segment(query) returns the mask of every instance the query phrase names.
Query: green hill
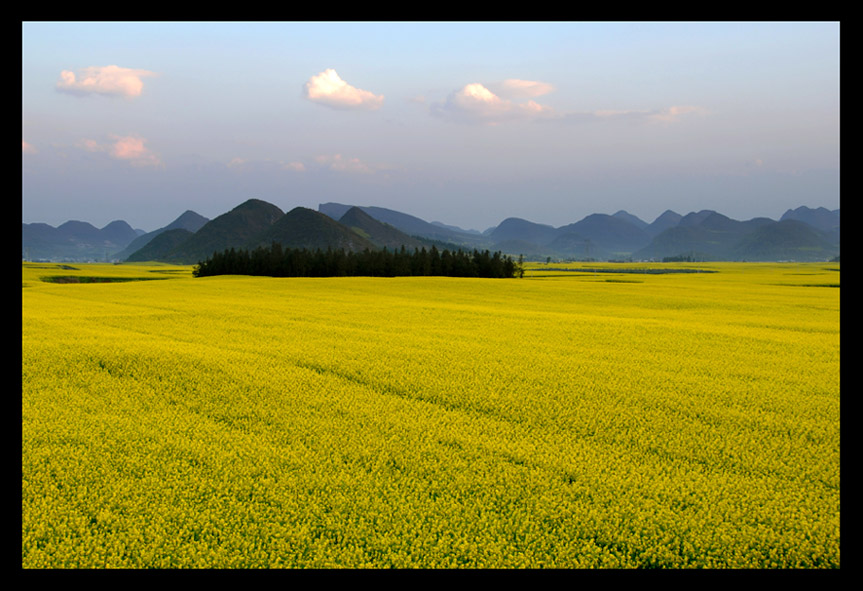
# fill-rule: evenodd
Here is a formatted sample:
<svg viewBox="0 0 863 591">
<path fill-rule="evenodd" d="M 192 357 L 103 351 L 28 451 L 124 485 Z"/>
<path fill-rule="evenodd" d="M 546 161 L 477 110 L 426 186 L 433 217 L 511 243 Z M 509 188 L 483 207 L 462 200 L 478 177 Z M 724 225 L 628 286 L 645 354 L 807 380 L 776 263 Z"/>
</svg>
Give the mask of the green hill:
<svg viewBox="0 0 863 591">
<path fill-rule="evenodd" d="M 521 241 L 531 244 L 541 246 L 549 244 L 557 236 L 557 230 L 553 227 L 549 225 L 536 223 L 521 218 L 511 217 L 505 219 L 489 234 L 489 238 L 497 245 L 511 241 Z"/>
<path fill-rule="evenodd" d="M 275 205 L 256 199 L 250 199 L 239 205 L 230 211 L 211 220 L 161 260 L 192 265 L 209 257 L 214 253 L 233 248 L 246 248 L 253 239 L 264 232 L 285 214 Z"/>
<path fill-rule="evenodd" d="M 194 233 L 186 229 L 181 228 L 177 228 L 161 232 L 154 236 L 142 247 L 134 252 L 125 259 L 128 262 L 163 261 L 167 259 L 175 249 L 192 237 Z"/>
<path fill-rule="evenodd" d="M 839 255 L 839 233 L 831 218 L 824 222 L 825 231 L 799 219 L 784 219 L 779 222 L 766 218 L 737 221 L 711 210 L 692 212 L 683 217 L 668 210 L 650 226 L 623 211 L 613 215 L 593 214 L 576 223 L 558 228 L 509 217 L 485 236 L 461 234 L 458 240 L 440 242 L 444 236 L 455 236 L 458 232 L 385 208 L 320 204 L 321 212 L 299 206 L 285 214 L 275 205 L 256 199 L 250 199 L 226 213 L 205 223 L 195 233 L 173 232 L 154 243 L 168 228 L 127 258 L 131 261 L 154 260 L 186 264 L 195 264 L 228 249 L 252 249 L 279 243 L 283 248 L 360 251 L 385 248 L 393 252 L 403 247 L 409 250 L 435 245 L 439 248 L 469 247 L 462 238 L 466 236 L 475 244 L 479 241 L 511 255 L 523 254 L 529 258 L 584 258 L 601 260 L 626 256 L 639 260 L 691 257 L 697 260 L 792 260 L 811 261 L 831 259 Z M 56 229 L 39 224 L 23 225 L 23 242 L 38 245 L 42 235 L 77 232 L 76 236 L 100 232 L 80 222 L 69 222 Z M 439 237 L 421 236 L 417 231 L 427 229 L 432 226 Z M 192 212 L 186 212 L 195 224 L 204 220 Z M 802 210 L 793 210 L 784 217 L 807 214 Z M 125 228 L 115 223 L 110 229 L 119 231 Z M 838 220 L 838 211 L 829 213 Z"/>
<path fill-rule="evenodd" d="M 712 211 L 704 211 L 686 215 L 678 226 L 667 229 L 656 236 L 648 246 L 635 253 L 634 258 L 660 260 L 667 257 L 691 257 L 696 260 L 740 260 L 763 261 L 787 260 L 810 261 L 827 260 L 839 254 L 838 240 L 802 221 L 790 219 L 777 222 L 768 218 L 756 218 L 743 222 L 734 220 Z"/>
<path fill-rule="evenodd" d="M 626 219 L 605 214 L 591 214 L 578 222 L 558 228 L 557 235 L 562 238 L 568 234 L 574 234 L 589 243 L 589 247 L 580 245 L 578 241 L 569 240 L 572 245 L 573 253 L 583 257 L 582 252 L 590 252 L 589 256 L 605 258 L 611 256 L 629 255 L 634 251 L 647 245 L 650 241 L 650 237 L 646 230 Z M 561 249 L 566 240 L 558 244 L 552 243 L 556 248 Z"/>
<path fill-rule="evenodd" d="M 828 260 L 839 255 L 839 245 L 831 242 L 825 233 L 816 229 L 809 224 L 795 219 L 786 219 L 759 228 L 743 238 L 733 249 L 736 260 L 759 261 L 792 260 L 797 261 L 819 261 Z"/>
<path fill-rule="evenodd" d="M 296 207 L 284 215 L 264 231 L 256 235 L 246 243 L 246 247 L 269 246 L 274 242 L 280 243 L 284 248 L 305 249 L 313 250 L 318 249 L 324 250 L 328 248 L 359 252 L 365 249 L 375 250 L 377 245 L 324 214 L 304 207 Z"/>
<path fill-rule="evenodd" d="M 358 207 L 352 207 L 340 218 L 339 223 L 344 226 L 349 228 L 360 236 L 368 240 L 379 248 L 386 248 L 390 250 L 397 250 L 404 246 L 408 251 L 425 246 L 422 241 L 407 234 L 388 224 L 379 221 L 366 213 Z"/>
<path fill-rule="evenodd" d="M 138 233 L 125 221 L 116 220 L 100 229 L 87 222 L 71 220 L 56 228 L 44 223 L 22 224 L 22 255 L 28 259 L 66 260 L 75 261 L 97 260 L 101 261 L 118 259 L 117 253 L 123 249 L 137 237 Z"/>
<path fill-rule="evenodd" d="M 446 227 L 428 222 L 412 215 L 382 207 L 372 206 L 356 206 L 373 218 L 379 221 L 390 225 L 409 235 L 449 244 L 473 248 L 488 247 L 489 241 L 478 235 L 456 231 Z M 336 203 L 322 203 L 317 210 L 336 220 L 341 219 L 353 206 Z"/>
<path fill-rule="evenodd" d="M 129 260 L 132 255 L 146 246 L 156 237 L 166 231 L 177 229 L 183 229 L 193 233 L 198 230 L 210 220 L 190 210 L 187 210 L 171 223 L 164 227 L 137 237 L 122 251 L 116 254 L 115 257 L 121 260 Z M 131 260 L 155 260 L 153 259 L 141 259 L 137 258 Z"/>
</svg>

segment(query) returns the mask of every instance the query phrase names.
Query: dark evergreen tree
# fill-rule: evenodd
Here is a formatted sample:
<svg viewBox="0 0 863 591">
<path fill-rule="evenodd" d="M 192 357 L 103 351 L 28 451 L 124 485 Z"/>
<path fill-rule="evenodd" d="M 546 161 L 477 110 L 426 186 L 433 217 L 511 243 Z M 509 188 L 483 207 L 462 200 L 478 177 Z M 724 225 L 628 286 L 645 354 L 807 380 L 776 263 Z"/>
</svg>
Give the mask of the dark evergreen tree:
<svg viewBox="0 0 863 591">
<path fill-rule="evenodd" d="M 367 249 L 360 253 L 329 248 L 325 250 L 287 249 L 274 241 L 269 248 L 257 247 L 252 251 L 232 249 L 214 253 L 210 258 L 198 264 L 192 273 L 197 277 L 231 274 L 256 275 L 280 277 L 381 276 L 430 276 L 484 277 L 491 278 L 518 277 L 523 276 L 522 259 L 517 265 L 510 257 L 498 252 L 491 254 L 488 250 L 469 253 L 462 251 L 439 250 L 433 245 L 428 252 L 424 247 L 409 254 L 404 247 L 397 251 Z"/>
</svg>

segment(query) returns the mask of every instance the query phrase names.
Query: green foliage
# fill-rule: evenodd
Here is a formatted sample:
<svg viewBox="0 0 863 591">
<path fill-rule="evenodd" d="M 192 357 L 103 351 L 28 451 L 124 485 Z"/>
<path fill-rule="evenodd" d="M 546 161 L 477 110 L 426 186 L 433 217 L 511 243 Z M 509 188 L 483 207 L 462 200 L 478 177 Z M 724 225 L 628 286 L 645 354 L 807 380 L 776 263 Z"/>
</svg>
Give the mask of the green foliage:
<svg viewBox="0 0 863 591">
<path fill-rule="evenodd" d="M 193 271 L 194 277 L 202 277 L 231 274 L 239 275 L 290 277 L 371 276 L 437 276 L 503 278 L 521 277 L 523 273 L 521 261 L 517 264 L 508 256 L 498 251 L 492 254 L 487 250 L 467 252 L 461 251 L 439 250 L 433 245 L 430 250 L 422 248 L 410 253 L 403 247 L 397 251 L 367 249 L 358 253 L 344 250 L 298 249 L 283 248 L 279 242 L 273 242 L 269 248 L 259 247 L 252 251 L 233 249 L 225 250 L 198 264 Z"/>
</svg>

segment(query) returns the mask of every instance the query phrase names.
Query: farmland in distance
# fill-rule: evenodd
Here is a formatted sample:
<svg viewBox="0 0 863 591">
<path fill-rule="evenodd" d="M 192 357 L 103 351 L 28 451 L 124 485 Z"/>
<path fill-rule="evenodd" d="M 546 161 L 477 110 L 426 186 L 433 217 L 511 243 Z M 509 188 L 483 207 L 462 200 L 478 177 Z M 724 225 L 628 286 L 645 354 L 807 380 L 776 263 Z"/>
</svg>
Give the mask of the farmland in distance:
<svg viewBox="0 0 863 591">
<path fill-rule="evenodd" d="M 22 562 L 23 568 L 836 568 L 840 566 L 840 272 L 838 263 L 691 263 L 644 265 L 529 265 L 524 279 L 192 277 L 191 267 L 160 265 L 25 265 L 22 269 Z M 661 273 L 650 269 L 711 272 Z"/>
</svg>

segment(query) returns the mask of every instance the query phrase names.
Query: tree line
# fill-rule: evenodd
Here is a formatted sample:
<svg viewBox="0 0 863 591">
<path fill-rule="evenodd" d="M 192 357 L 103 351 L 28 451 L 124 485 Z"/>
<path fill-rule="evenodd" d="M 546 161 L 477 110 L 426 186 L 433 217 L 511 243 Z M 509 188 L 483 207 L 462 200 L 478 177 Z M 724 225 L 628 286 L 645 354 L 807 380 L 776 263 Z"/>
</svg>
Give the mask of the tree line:
<svg viewBox="0 0 863 591">
<path fill-rule="evenodd" d="M 251 250 L 233 248 L 216 253 L 196 266 L 193 271 L 195 278 L 227 274 L 284 277 L 379 276 L 385 277 L 406 276 L 432 276 L 510 278 L 523 276 L 522 259 L 516 261 L 499 251 L 492 254 L 488 250 L 467 252 L 460 250 L 439 249 L 433 245 L 428 251 L 424 247 L 410 252 L 403 246 L 398 250 L 365 250 L 360 253 L 338 249 L 299 249 L 285 248 L 279 243 L 273 242 L 270 247 L 261 247 Z"/>
</svg>

